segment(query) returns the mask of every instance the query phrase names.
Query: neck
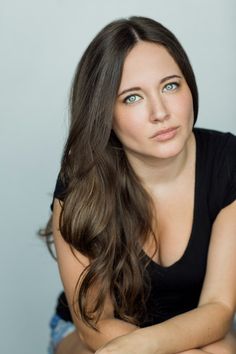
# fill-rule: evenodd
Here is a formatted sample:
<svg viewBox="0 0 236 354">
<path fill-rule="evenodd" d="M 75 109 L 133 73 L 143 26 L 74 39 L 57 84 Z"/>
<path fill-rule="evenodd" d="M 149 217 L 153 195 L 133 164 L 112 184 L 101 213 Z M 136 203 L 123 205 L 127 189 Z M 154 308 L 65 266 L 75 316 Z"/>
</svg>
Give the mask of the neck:
<svg viewBox="0 0 236 354">
<path fill-rule="evenodd" d="M 194 134 L 192 133 L 189 138 L 184 147 L 176 156 L 168 158 L 148 158 L 127 153 L 127 157 L 132 167 L 144 186 L 149 190 L 153 190 L 154 189 L 172 184 L 178 180 L 183 174 L 189 164 L 190 160 L 192 161 L 193 152 L 195 141 Z"/>
</svg>

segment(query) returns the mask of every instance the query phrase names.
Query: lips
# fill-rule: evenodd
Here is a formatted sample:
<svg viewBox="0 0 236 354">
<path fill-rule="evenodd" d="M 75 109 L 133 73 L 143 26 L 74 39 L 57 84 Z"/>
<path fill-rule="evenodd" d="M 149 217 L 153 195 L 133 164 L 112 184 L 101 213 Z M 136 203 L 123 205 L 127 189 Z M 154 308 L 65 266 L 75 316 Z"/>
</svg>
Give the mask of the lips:
<svg viewBox="0 0 236 354">
<path fill-rule="evenodd" d="M 172 127 L 170 128 L 158 131 L 151 136 L 151 138 L 153 138 L 166 134 L 170 133 L 175 131 L 178 127 Z"/>
<path fill-rule="evenodd" d="M 171 128 L 160 130 L 155 133 L 152 137 L 152 140 L 160 143 L 164 143 L 173 139 L 177 135 L 178 129 L 180 127 L 171 127 Z"/>
</svg>

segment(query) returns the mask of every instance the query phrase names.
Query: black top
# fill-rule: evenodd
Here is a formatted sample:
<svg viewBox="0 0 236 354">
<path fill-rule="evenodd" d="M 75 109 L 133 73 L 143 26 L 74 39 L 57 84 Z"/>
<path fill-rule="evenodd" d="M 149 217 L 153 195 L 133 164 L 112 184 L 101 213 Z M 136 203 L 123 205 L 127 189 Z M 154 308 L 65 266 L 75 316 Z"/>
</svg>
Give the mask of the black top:
<svg viewBox="0 0 236 354">
<path fill-rule="evenodd" d="M 197 307 L 206 271 L 207 257 L 212 225 L 219 211 L 236 199 L 236 136 L 230 133 L 224 133 L 212 130 L 200 128 L 194 128 L 193 130 L 196 140 L 196 160 L 195 179 L 194 214 L 192 229 L 188 244 L 182 257 L 173 264 L 167 267 L 159 265 L 153 261 L 150 262 L 147 269 L 151 280 L 151 291 L 147 303 L 147 310 L 145 318 L 142 319 L 140 326 L 143 327 L 159 323 L 177 315 L 193 309 Z M 59 297 L 56 311 L 58 315 L 67 321 L 72 321 L 64 292 Z M 63 186 L 58 179 L 54 193 L 54 197 L 62 199 L 63 190 Z"/>
</svg>

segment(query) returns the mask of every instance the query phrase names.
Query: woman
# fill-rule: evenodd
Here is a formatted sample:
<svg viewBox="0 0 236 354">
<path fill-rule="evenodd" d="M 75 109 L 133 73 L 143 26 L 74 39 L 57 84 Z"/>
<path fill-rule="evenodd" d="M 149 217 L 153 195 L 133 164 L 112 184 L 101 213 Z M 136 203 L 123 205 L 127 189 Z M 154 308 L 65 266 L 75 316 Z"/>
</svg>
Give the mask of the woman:
<svg viewBox="0 0 236 354">
<path fill-rule="evenodd" d="M 236 353 L 236 342 L 230 331 L 235 310 L 236 300 L 235 278 L 236 254 L 236 137 L 231 134 L 194 127 L 198 112 L 198 95 L 194 74 L 186 54 L 178 41 L 172 33 L 160 24 L 150 19 L 141 17 L 133 17 L 110 23 L 94 38 L 81 59 L 74 80 L 71 96 L 71 125 L 62 160 L 61 169 L 54 195 L 53 212 L 53 234 L 60 273 L 69 307 L 58 305 L 58 311 L 51 323 L 54 347 L 57 354 L 111 353 L 116 354 L 199 353 Z"/>
</svg>

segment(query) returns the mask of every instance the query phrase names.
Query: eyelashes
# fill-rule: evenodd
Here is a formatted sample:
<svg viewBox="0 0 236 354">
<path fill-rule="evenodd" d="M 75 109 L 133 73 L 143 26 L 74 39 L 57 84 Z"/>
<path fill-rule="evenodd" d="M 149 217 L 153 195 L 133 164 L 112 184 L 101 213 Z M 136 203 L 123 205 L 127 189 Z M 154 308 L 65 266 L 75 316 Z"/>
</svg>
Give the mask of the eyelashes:
<svg viewBox="0 0 236 354">
<path fill-rule="evenodd" d="M 132 104 L 140 100 L 141 99 L 143 98 L 139 95 L 137 94 L 133 94 L 128 96 L 122 101 L 127 104 Z"/>
<path fill-rule="evenodd" d="M 173 83 L 168 83 L 164 86 L 163 90 L 164 92 L 167 91 L 173 91 L 177 89 L 180 85 L 178 82 L 171 82 Z"/>
<path fill-rule="evenodd" d="M 139 101 L 143 98 L 142 96 L 136 93 L 134 93 L 132 94 L 127 96 L 123 99 L 123 103 L 128 104 L 133 104 Z M 176 91 L 180 86 L 181 85 L 177 82 L 172 82 L 168 83 L 163 87 L 162 92 L 167 92 L 165 93 Z"/>
</svg>

